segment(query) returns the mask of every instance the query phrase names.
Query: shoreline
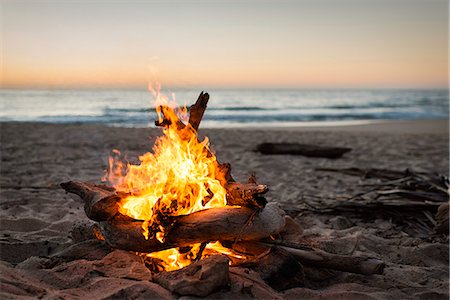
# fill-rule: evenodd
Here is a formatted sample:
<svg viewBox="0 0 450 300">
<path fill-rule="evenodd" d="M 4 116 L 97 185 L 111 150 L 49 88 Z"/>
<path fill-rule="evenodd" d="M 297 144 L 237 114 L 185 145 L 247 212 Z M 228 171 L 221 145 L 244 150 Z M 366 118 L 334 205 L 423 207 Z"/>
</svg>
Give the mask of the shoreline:
<svg viewBox="0 0 450 300">
<path fill-rule="evenodd" d="M 309 122 L 300 122 L 293 126 L 289 124 L 270 127 L 265 124 L 262 126 L 256 126 L 216 127 L 207 127 L 204 129 L 224 129 L 253 130 L 271 130 L 280 131 L 284 130 L 291 131 L 329 131 L 352 132 L 377 132 L 400 133 L 424 133 L 449 134 L 449 119 L 430 119 L 408 120 L 356 120 Z"/>
<path fill-rule="evenodd" d="M 445 134 L 449 135 L 449 119 L 429 119 L 407 120 L 387 120 L 382 119 L 378 120 L 353 120 L 297 122 L 294 124 L 287 124 L 275 123 L 273 127 L 266 123 L 264 124 L 247 123 L 237 124 L 231 124 L 226 127 L 208 125 L 204 126 L 201 125 L 200 130 L 230 130 L 234 131 L 239 130 L 249 130 L 256 131 L 260 130 L 281 131 L 322 131 L 345 132 L 362 132 L 360 133 L 374 132 L 420 134 Z M 62 126 L 78 126 L 122 128 L 131 129 L 159 129 L 152 125 L 148 127 L 118 126 L 96 123 L 81 123 L 77 122 L 71 123 L 62 123 L 11 121 L 0 121 L 0 126 L 7 124 L 41 125 Z"/>
</svg>

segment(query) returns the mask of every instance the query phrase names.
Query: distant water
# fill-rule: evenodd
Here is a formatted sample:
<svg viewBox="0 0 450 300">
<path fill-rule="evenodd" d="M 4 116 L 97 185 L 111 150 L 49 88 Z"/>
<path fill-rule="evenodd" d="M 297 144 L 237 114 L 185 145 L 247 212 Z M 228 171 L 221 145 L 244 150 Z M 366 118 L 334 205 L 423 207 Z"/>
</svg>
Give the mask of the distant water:
<svg viewBox="0 0 450 300">
<path fill-rule="evenodd" d="M 211 96 L 202 127 L 277 126 L 288 126 L 317 121 L 321 122 L 363 120 L 390 119 L 445 119 L 449 117 L 449 90 L 299 90 L 289 89 L 273 90 L 254 89 L 242 90 L 222 89 L 220 90 L 208 90 Z M 156 117 L 151 94 L 144 90 L 0 90 L 0 121 L 34 121 L 52 123 L 86 123 L 128 127 L 143 127 L 152 126 Z M 167 91 L 167 94 L 174 93 L 179 104 L 192 104 L 196 99 L 200 90 L 180 90 Z"/>
</svg>

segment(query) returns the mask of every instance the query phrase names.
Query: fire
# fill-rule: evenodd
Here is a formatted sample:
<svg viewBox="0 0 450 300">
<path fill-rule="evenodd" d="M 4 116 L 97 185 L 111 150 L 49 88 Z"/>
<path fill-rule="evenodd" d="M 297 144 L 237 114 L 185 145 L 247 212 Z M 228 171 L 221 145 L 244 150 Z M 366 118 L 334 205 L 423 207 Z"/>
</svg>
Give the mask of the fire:
<svg viewBox="0 0 450 300">
<path fill-rule="evenodd" d="M 165 271 L 170 271 L 177 270 L 184 267 L 189 265 L 196 259 L 198 254 L 200 250 L 201 244 L 194 244 L 190 250 L 186 252 L 183 252 L 178 249 L 174 248 L 169 249 L 157 252 L 146 254 L 146 258 L 147 257 L 154 259 L 163 267 Z"/>
<path fill-rule="evenodd" d="M 192 263 L 192 261 L 212 255 L 217 254 L 222 254 L 228 256 L 230 259 L 230 265 L 232 261 L 239 261 L 244 259 L 246 257 L 230 249 L 223 246 L 220 242 L 216 241 L 207 244 L 203 250 L 201 250 L 201 244 L 199 243 L 191 245 L 191 249 L 188 251 L 184 251 L 184 252 L 179 249 L 173 248 L 157 252 L 146 254 L 146 257 L 152 258 L 157 260 L 164 269 L 166 271 L 170 271 L 177 270 L 186 266 Z"/>
<path fill-rule="evenodd" d="M 218 163 L 214 154 L 210 151 L 208 137 L 199 142 L 196 130 L 186 123 L 188 116 L 187 107 L 179 108 L 173 101 L 160 93 L 159 87 L 150 89 L 155 97 L 155 104 L 158 117 L 160 123 L 169 120 L 168 124 L 163 130 L 163 135 L 158 137 L 153 147 L 153 151 L 139 156 L 140 164 L 136 165 L 124 163 L 118 150 L 113 151 L 115 157 L 110 157 L 110 165 L 107 178 L 117 191 L 128 196 L 121 199 L 119 206 L 120 213 L 139 220 L 144 220 L 143 227 L 143 233 L 146 238 L 156 238 L 163 244 L 165 233 L 160 218 L 166 216 L 186 215 L 197 211 L 226 205 L 226 191 L 219 177 Z M 148 254 L 148 257 L 161 259 L 166 270 L 174 270 L 185 266 L 191 263 L 198 253 L 200 245 L 193 245 L 188 253 L 181 253 L 176 249 L 171 249 L 155 253 Z M 218 248 L 220 253 L 225 252 L 216 244 L 209 244 L 206 249 Z"/>
</svg>

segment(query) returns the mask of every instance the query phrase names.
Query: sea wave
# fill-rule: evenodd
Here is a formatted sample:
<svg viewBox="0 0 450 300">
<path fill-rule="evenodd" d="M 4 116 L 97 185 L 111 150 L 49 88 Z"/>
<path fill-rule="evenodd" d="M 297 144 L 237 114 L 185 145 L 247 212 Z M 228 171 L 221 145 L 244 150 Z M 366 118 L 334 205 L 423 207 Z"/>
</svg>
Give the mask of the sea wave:
<svg viewBox="0 0 450 300">
<path fill-rule="evenodd" d="M 360 90 L 356 91 L 326 90 L 212 90 L 207 112 L 204 117 L 203 126 L 222 124 L 226 127 L 239 125 L 272 123 L 285 124 L 300 122 L 352 120 L 398 119 L 447 119 L 449 112 L 448 90 Z M 55 123 L 94 123 L 128 127 L 137 126 L 141 127 L 150 126 L 157 117 L 149 93 L 145 91 L 121 90 L 108 91 L 102 90 L 34 91 L 0 90 L 0 121 L 27 121 Z M 197 92 L 193 90 L 183 90 L 176 93 L 178 99 L 196 99 Z"/>
</svg>

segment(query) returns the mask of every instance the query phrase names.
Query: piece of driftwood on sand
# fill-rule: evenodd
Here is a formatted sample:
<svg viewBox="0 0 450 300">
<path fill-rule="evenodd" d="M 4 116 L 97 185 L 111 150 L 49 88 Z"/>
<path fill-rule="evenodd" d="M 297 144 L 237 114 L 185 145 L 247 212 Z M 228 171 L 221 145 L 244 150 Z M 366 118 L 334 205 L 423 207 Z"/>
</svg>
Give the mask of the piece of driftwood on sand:
<svg viewBox="0 0 450 300">
<path fill-rule="evenodd" d="M 265 142 L 267 143 L 262 143 L 257 146 L 254 151 L 257 152 L 268 155 L 298 155 L 310 157 L 334 158 L 338 158 L 342 156 L 347 152 L 351 151 L 351 148 L 335 147 L 329 147 L 313 145 L 306 144 L 292 143 L 275 143 Z"/>
<path fill-rule="evenodd" d="M 386 263 L 377 258 L 364 256 L 355 256 L 332 254 L 304 243 L 296 243 L 280 240 L 264 240 L 266 241 L 250 242 L 244 242 L 236 243 L 231 247 L 239 252 L 257 256 L 268 251 L 273 247 L 277 247 L 286 251 L 298 259 L 302 264 L 314 267 L 318 267 L 332 269 L 347 272 L 366 275 L 377 274 L 382 274 Z"/>
</svg>

